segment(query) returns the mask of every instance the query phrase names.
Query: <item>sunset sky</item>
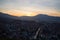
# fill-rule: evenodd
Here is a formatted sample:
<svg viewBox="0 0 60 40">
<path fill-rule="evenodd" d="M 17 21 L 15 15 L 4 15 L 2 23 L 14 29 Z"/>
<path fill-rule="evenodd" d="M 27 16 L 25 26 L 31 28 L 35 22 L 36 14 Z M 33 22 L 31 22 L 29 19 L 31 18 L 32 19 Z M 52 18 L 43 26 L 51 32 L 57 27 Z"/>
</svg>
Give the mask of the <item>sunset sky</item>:
<svg viewBox="0 0 60 40">
<path fill-rule="evenodd" d="M 15 16 L 34 16 L 38 14 L 46 14 L 54 16 L 60 16 L 60 0 L 0 0 L 0 12 L 8 13 L 9 14 Z"/>
</svg>

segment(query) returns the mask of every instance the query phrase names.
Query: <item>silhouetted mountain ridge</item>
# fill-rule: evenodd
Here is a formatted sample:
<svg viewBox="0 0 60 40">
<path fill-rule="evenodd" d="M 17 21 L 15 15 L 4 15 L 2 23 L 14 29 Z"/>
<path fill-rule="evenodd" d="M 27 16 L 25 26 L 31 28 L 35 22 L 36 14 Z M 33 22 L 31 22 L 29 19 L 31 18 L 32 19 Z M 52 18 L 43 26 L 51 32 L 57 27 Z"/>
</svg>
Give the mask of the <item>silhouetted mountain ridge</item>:
<svg viewBox="0 0 60 40">
<path fill-rule="evenodd" d="M 34 16 L 34 19 L 40 21 L 52 22 L 60 22 L 60 17 L 53 16 L 49 16 L 44 14 L 41 14 Z"/>
<path fill-rule="evenodd" d="M 32 20 L 40 22 L 44 21 L 47 22 L 60 22 L 60 17 L 50 16 L 49 16 L 45 14 L 39 14 L 35 16 L 29 17 L 31 16 L 20 16 L 22 17 L 13 16 L 6 14 L 5 14 L 1 12 L 0 13 L 0 22 L 2 20 L 7 22 L 8 20 L 11 21 L 16 19 L 17 20 Z"/>
<path fill-rule="evenodd" d="M 10 14 L 7 14 L 0 12 L 0 22 L 10 22 L 16 19 L 17 17 L 9 15 Z"/>
<path fill-rule="evenodd" d="M 60 17 L 53 16 L 49 16 L 45 14 L 38 14 L 38 15 L 31 17 L 27 16 L 23 16 L 19 18 L 22 20 L 32 20 L 40 22 L 44 21 L 47 22 L 60 22 Z"/>
</svg>

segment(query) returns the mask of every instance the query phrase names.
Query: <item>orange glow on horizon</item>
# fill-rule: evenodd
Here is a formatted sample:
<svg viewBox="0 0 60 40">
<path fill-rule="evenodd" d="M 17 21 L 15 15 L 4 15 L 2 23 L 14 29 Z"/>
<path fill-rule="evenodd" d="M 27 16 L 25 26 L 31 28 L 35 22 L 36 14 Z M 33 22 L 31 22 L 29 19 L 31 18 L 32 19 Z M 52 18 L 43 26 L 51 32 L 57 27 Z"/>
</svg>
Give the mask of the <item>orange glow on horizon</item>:
<svg viewBox="0 0 60 40">
<path fill-rule="evenodd" d="M 9 14 L 13 16 L 35 16 L 39 14 L 46 14 L 52 16 L 60 16 L 60 13 L 58 12 L 53 12 L 41 11 L 36 11 L 32 12 L 28 11 L 24 11 L 14 10 L 4 10 L 0 11 L 8 14 Z"/>
</svg>

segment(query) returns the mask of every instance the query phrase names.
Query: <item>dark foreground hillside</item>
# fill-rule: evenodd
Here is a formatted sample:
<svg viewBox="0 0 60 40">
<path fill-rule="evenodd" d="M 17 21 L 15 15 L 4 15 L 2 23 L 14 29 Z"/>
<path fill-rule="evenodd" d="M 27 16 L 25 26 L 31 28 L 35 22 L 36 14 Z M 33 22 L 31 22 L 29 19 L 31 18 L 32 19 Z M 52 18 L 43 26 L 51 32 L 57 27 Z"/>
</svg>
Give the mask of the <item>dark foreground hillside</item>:
<svg viewBox="0 0 60 40">
<path fill-rule="evenodd" d="M 60 40 L 60 23 L 56 23 L 58 22 L 54 23 L 42 22 L 29 21 L 15 20 L 13 21 L 9 22 L 11 23 L 0 22 L 0 40 Z"/>
</svg>

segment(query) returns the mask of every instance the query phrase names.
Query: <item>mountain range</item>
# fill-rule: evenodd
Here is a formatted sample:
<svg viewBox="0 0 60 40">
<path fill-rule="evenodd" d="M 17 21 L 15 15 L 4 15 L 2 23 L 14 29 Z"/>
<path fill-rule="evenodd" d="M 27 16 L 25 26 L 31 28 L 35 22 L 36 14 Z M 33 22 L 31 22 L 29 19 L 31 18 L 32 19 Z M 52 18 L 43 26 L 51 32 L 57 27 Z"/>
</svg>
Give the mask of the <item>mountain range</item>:
<svg viewBox="0 0 60 40">
<path fill-rule="evenodd" d="M 49 22 L 60 22 L 60 17 L 52 16 L 51 16 L 44 14 L 39 14 L 35 16 L 22 16 L 20 17 L 14 16 L 7 14 L 6 14 L 2 12 L 0 12 L 0 22 L 10 22 L 14 20 L 33 20 L 37 22 L 44 22 L 42 21 Z"/>
</svg>

